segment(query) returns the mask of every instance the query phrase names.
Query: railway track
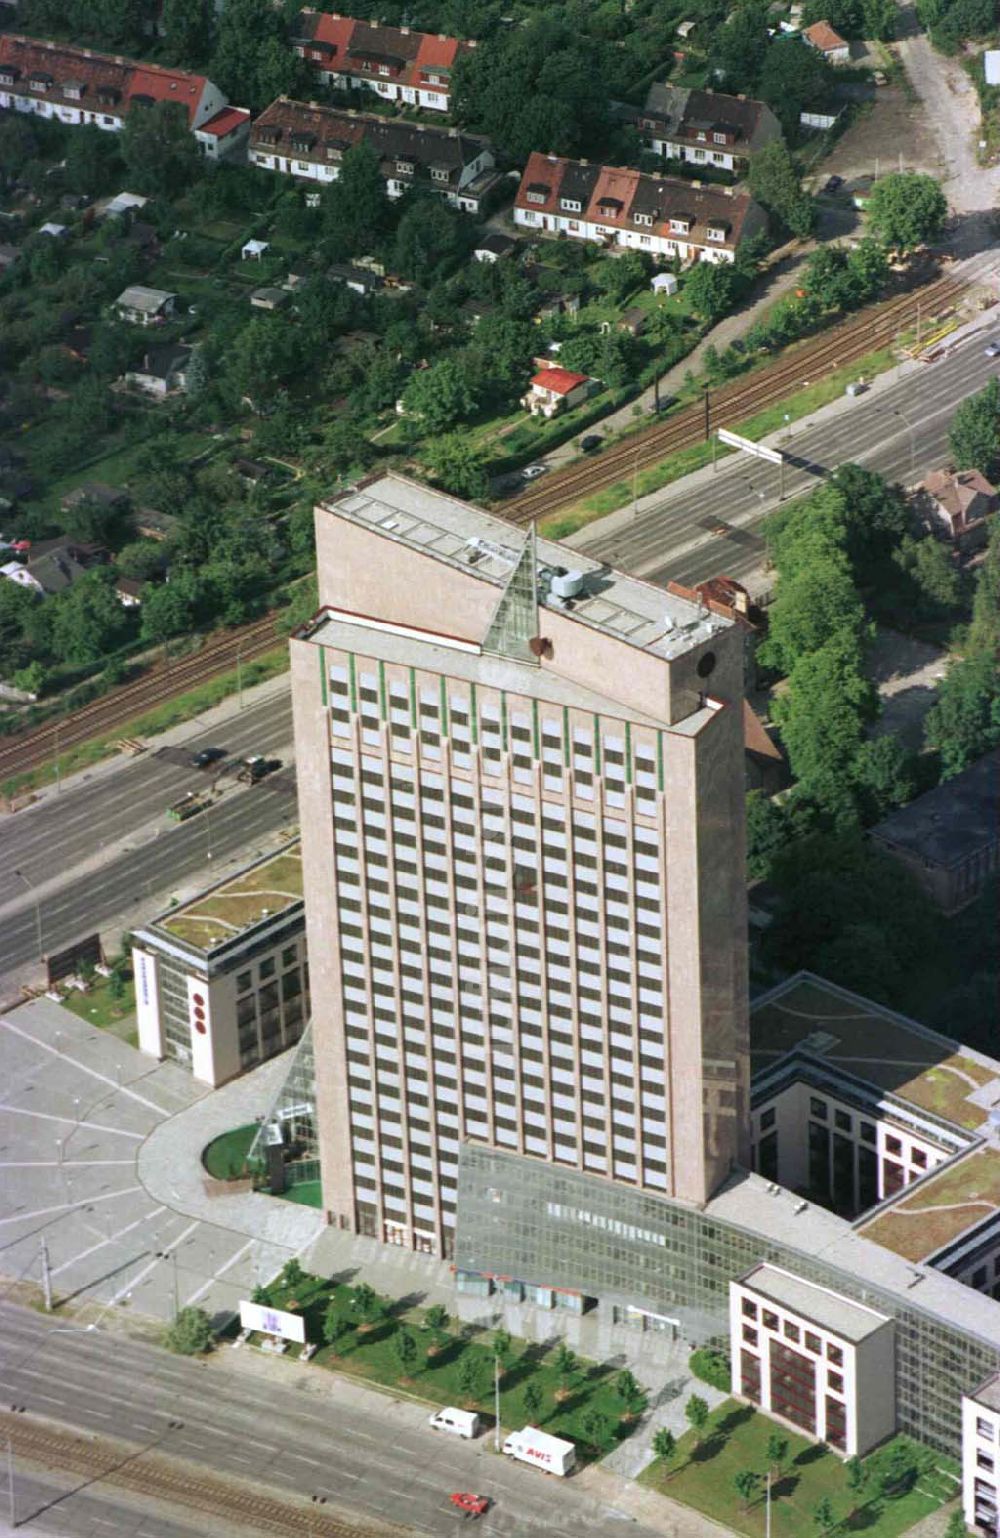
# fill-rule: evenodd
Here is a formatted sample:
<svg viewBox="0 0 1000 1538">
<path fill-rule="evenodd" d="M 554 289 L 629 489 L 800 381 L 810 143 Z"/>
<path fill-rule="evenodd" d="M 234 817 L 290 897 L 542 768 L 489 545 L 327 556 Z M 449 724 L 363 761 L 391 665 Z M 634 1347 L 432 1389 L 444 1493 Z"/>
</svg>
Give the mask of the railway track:
<svg viewBox="0 0 1000 1538">
<path fill-rule="evenodd" d="M 947 276 L 863 311 L 811 344 L 801 345 L 770 366 L 741 381 L 736 379 L 710 393 L 711 427 L 735 426 L 757 411 L 777 403 L 806 381 L 813 382 L 834 368 L 854 361 L 887 341 L 918 314 L 927 322 L 954 304 L 966 285 Z M 598 457 L 567 466 L 495 512 L 521 526 L 631 476 L 636 471 L 658 463 L 672 452 L 704 441 L 704 407 L 698 402 L 641 433 L 610 446 Z"/>
<path fill-rule="evenodd" d="M 239 629 L 214 635 L 200 651 L 170 662 L 158 661 L 139 679 L 115 689 L 71 713 L 32 729 L 0 739 L 0 780 L 33 769 L 68 748 L 120 728 L 147 709 L 234 667 L 238 657 L 247 662 L 280 644 L 271 615 Z"/>
<path fill-rule="evenodd" d="M 309 1538 L 401 1538 L 407 1530 L 382 1521 L 334 1512 L 277 1489 L 206 1471 L 192 1462 L 128 1442 L 40 1424 L 10 1413 L 0 1415 L 0 1433 L 11 1441 L 14 1455 L 32 1464 L 76 1477 L 82 1482 L 114 1488 L 198 1513 L 205 1521 L 205 1532 L 212 1532 L 212 1519 L 234 1525 L 241 1531 Z"/>
</svg>

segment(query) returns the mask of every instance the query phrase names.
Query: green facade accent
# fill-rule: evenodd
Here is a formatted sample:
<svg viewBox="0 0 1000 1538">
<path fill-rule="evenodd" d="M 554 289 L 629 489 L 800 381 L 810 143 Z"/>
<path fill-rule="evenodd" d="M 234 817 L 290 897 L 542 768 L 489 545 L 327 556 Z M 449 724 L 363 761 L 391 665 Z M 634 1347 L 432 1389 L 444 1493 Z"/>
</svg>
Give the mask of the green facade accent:
<svg viewBox="0 0 1000 1538">
<path fill-rule="evenodd" d="M 564 763 L 568 769 L 571 765 L 571 748 L 569 714 L 569 707 L 563 706 L 563 737 Z"/>
<path fill-rule="evenodd" d="M 418 725 L 417 689 L 415 669 L 411 668 L 409 671 L 410 691 L 410 708 L 411 728 L 415 730 Z"/>
<path fill-rule="evenodd" d="M 327 658 L 325 649 L 319 646 L 318 650 L 321 692 L 322 702 L 325 708 L 328 704 Z"/>
<path fill-rule="evenodd" d="M 384 724 L 388 719 L 388 712 L 386 678 L 385 663 L 380 660 L 378 664 L 378 679 L 380 714 L 380 719 Z"/>
<path fill-rule="evenodd" d="M 533 756 L 536 761 L 540 760 L 541 756 L 540 727 L 539 710 L 538 701 L 533 698 L 532 705 Z"/>
<path fill-rule="evenodd" d="M 659 792 L 663 794 L 665 787 L 664 760 L 663 738 L 662 733 L 657 732 L 657 783 Z"/>
<path fill-rule="evenodd" d="M 348 656 L 349 694 L 350 707 L 352 714 L 356 714 L 358 710 L 358 698 L 357 685 L 356 662 L 355 656 L 351 652 Z"/>
<path fill-rule="evenodd" d="M 594 752 L 594 772 L 595 776 L 600 776 L 602 771 L 601 726 L 599 717 L 596 714 L 593 718 Z"/>
<path fill-rule="evenodd" d="M 507 752 L 509 748 L 508 725 L 508 715 L 506 694 L 501 690 L 500 702 L 501 746 L 503 752 Z"/>
<path fill-rule="evenodd" d="M 627 784 L 631 784 L 633 780 L 632 742 L 631 737 L 631 724 L 626 721 L 624 725 L 625 755 L 625 778 Z"/>
<path fill-rule="evenodd" d="M 440 728 L 442 736 L 449 736 L 449 719 L 446 678 L 441 674 L 440 679 Z"/>
</svg>

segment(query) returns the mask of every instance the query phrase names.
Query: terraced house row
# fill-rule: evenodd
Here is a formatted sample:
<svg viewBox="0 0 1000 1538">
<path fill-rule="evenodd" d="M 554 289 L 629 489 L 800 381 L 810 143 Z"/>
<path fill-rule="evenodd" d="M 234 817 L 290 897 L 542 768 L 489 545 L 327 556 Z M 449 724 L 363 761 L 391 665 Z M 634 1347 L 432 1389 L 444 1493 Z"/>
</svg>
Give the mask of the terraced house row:
<svg viewBox="0 0 1000 1538">
<path fill-rule="evenodd" d="M 477 44 L 442 35 L 422 33 L 405 26 L 393 27 L 304 8 L 292 25 L 292 44 L 298 55 L 313 64 L 320 82 L 334 87 L 372 90 L 384 100 L 444 112 L 451 108 L 451 75 L 458 58 L 471 52 Z"/>
<path fill-rule="evenodd" d="M 70 126 L 92 125 L 107 131 L 122 131 L 129 112 L 167 101 L 179 104 L 186 114 L 188 125 L 210 158 L 219 158 L 245 143 L 250 113 L 230 106 L 224 93 L 205 76 L 66 45 L 48 42 L 13 33 L 0 34 L 0 107 L 59 121 Z"/>
<path fill-rule="evenodd" d="M 536 232 L 568 235 L 577 239 L 643 251 L 658 258 L 731 263 L 742 240 L 766 226 L 766 215 L 748 194 L 725 187 L 704 185 L 678 178 L 655 176 L 631 169 L 533 153 L 524 171 L 514 206 L 514 223 Z"/>
<path fill-rule="evenodd" d="M 482 198 L 495 181 L 493 150 L 486 139 L 453 129 L 391 119 L 378 115 L 309 104 L 282 97 L 269 106 L 252 125 L 248 156 L 252 164 L 321 185 L 337 180 L 345 153 L 364 141 L 376 150 L 389 197 L 398 197 L 420 180 L 440 192 L 450 204 L 472 214 L 478 213 Z"/>
</svg>

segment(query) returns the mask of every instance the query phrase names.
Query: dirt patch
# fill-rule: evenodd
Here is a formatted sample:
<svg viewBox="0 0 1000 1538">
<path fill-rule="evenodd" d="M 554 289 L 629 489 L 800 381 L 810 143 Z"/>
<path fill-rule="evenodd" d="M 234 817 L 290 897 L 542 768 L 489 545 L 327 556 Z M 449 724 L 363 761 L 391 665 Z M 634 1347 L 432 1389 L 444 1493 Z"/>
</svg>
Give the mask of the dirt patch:
<svg viewBox="0 0 1000 1538">
<path fill-rule="evenodd" d="M 902 152 L 902 169 L 930 172 L 940 171 L 941 162 L 936 140 L 926 121 L 927 115 L 921 102 L 912 100 L 900 86 L 872 87 L 871 98 L 855 106 L 855 117 L 822 165 L 823 177 L 836 173 L 847 181 L 858 176 L 880 174 L 899 169 Z"/>
</svg>

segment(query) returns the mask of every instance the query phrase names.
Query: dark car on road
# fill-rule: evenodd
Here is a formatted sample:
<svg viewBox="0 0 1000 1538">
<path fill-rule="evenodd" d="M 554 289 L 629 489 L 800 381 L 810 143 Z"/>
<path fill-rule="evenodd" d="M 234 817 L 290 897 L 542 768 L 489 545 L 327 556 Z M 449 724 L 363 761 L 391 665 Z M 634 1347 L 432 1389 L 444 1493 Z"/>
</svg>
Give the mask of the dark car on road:
<svg viewBox="0 0 1000 1538">
<path fill-rule="evenodd" d="M 192 767 L 200 769 L 207 769 L 226 757 L 226 749 L 219 747 L 206 747 L 193 754 L 190 761 Z"/>
</svg>

